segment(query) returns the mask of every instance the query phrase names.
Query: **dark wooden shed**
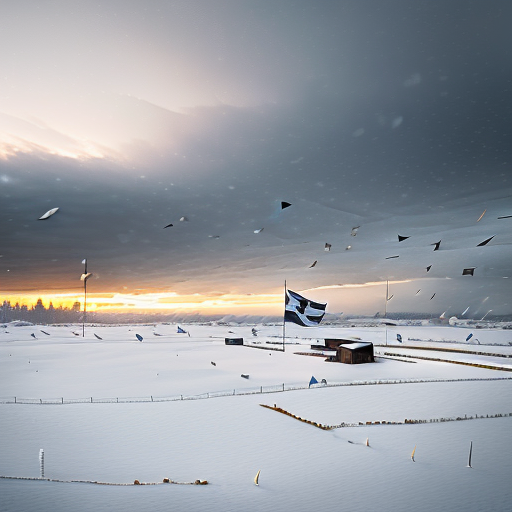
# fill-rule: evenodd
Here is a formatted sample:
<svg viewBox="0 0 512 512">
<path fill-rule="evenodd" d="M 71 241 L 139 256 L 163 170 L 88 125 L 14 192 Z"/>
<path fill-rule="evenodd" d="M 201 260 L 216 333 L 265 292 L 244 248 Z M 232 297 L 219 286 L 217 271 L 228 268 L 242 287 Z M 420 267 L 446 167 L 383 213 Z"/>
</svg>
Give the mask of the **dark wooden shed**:
<svg viewBox="0 0 512 512">
<path fill-rule="evenodd" d="M 336 361 L 347 364 L 357 364 L 374 362 L 373 344 L 370 342 L 356 342 L 352 343 L 339 345 L 336 351 Z"/>
<path fill-rule="evenodd" d="M 243 345 L 243 338 L 225 338 L 225 344 L 228 345 Z"/>
</svg>

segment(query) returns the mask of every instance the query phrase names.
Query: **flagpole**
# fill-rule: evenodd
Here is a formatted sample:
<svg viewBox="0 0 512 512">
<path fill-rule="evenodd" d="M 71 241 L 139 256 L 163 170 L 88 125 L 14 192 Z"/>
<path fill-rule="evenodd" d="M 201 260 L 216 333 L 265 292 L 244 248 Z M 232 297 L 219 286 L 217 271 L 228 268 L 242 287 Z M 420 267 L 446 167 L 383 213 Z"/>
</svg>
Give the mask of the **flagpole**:
<svg viewBox="0 0 512 512">
<path fill-rule="evenodd" d="M 285 300 L 285 304 L 283 316 L 283 352 L 285 352 L 285 327 L 286 321 L 285 323 L 286 307 L 286 279 L 284 282 Z"/>
</svg>

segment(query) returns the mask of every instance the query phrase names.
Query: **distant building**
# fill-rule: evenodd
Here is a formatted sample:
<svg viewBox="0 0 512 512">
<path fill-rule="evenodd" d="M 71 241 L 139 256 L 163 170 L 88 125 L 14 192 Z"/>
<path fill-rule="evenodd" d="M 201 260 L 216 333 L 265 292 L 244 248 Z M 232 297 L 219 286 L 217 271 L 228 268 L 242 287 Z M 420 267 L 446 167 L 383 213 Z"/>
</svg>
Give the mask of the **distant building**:
<svg viewBox="0 0 512 512">
<path fill-rule="evenodd" d="M 225 338 L 225 344 L 228 345 L 243 345 L 243 338 Z"/>
<path fill-rule="evenodd" d="M 352 339 L 324 339 L 324 346 L 318 345 L 311 345 L 312 350 L 335 350 L 337 355 L 330 355 L 327 360 L 334 362 L 339 362 L 347 364 L 357 364 L 374 362 L 373 344 L 370 342 L 365 342 Z"/>
<path fill-rule="evenodd" d="M 440 317 L 438 318 L 434 318 L 430 319 L 430 323 L 434 325 L 449 325 L 449 318 Z"/>
</svg>

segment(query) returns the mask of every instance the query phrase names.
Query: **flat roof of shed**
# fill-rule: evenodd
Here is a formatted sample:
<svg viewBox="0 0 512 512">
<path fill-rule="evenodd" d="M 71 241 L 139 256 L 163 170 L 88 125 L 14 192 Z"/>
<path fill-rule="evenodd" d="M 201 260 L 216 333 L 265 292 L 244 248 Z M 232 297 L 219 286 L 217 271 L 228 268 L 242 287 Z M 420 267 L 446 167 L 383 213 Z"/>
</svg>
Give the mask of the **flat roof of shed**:
<svg viewBox="0 0 512 512">
<path fill-rule="evenodd" d="M 356 343 L 348 344 L 344 345 L 340 345 L 339 349 L 340 348 L 342 348 L 350 350 L 356 350 L 360 348 L 367 348 L 374 345 L 370 342 L 358 342 Z"/>
</svg>

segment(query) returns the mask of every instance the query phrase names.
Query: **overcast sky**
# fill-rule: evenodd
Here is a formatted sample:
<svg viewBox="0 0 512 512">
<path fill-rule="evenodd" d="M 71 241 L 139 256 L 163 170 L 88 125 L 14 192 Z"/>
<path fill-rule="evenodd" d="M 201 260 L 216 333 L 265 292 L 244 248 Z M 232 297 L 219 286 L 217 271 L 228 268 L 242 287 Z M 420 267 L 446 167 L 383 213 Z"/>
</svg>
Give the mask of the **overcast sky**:
<svg viewBox="0 0 512 512">
<path fill-rule="evenodd" d="M 65 0 L 3 2 L 0 20 L 0 295 L 80 289 L 81 260 L 87 257 L 93 276 L 89 282 L 90 293 L 256 294 L 281 293 L 285 278 L 291 290 L 309 290 L 315 300 L 327 299 L 331 312 L 383 309 L 383 283 L 392 280 L 389 310 L 460 313 L 512 313 L 512 218 L 497 219 L 512 214 L 512 3 L 508 1 L 436 0 L 253 1 L 241 0 L 198 1 L 130 0 L 86 2 Z M 55 206 L 60 210 L 46 221 L 36 219 Z M 380 287 L 351 288 L 346 285 L 376 282 Z M 462 276 L 463 268 L 474 268 L 474 276 Z M 476 246 L 495 234 L 487 246 Z M 293 205 L 281 210 L 281 200 Z M 411 237 L 398 243 L 398 235 Z"/>
</svg>

